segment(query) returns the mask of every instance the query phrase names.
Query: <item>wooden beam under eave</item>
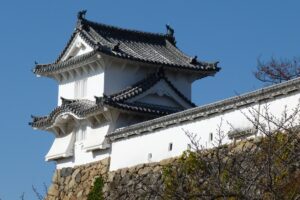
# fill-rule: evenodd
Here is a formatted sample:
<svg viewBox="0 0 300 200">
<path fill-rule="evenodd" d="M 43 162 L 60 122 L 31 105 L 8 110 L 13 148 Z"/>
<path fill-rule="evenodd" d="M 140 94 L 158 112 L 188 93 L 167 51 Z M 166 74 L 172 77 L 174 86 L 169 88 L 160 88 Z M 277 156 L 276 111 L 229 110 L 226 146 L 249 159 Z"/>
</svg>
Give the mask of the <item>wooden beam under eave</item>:
<svg viewBox="0 0 300 200">
<path fill-rule="evenodd" d="M 90 64 L 88 64 L 88 65 L 91 70 L 91 71 L 95 72 L 96 71 L 94 67 Z"/>
<path fill-rule="evenodd" d="M 57 127 L 53 127 L 51 128 L 56 135 L 56 136 L 60 136 L 60 132 L 61 133 L 59 128 Z"/>
<path fill-rule="evenodd" d="M 80 72 L 82 76 L 84 73 L 84 71 L 82 67 L 78 68 L 78 69 Z"/>
<path fill-rule="evenodd" d="M 95 123 L 95 120 L 93 116 L 89 117 L 86 119 L 93 127 Z"/>
<path fill-rule="evenodd" d="M 77 68 L 74 69 L 78 77 L 82 76 L 81 75 L 80 70 Z"/>
<path fill-rule="evenodd" d="M 67 129 L 65 125 L 57 125 L 59 126 L 55 126 L 60 130 L 60 134 L 61 133 L 64 135 L 68 134 L 67 133 Z"/>
<path fill-rule="evenodd" d="M 103 70 L 104 70 L 105 64 L 103 60 L 98 60 L 95 62 L 95 66 L 98 67 L 99 67 Z"/>
<path fill-rule="evenodd" d="M 60 74 L 56 74 L 52 76 L 59 82 L 63 81 L 61 79 L 61 75 Z"/>
<path fill-rule="evenodd" d="M 68 72 L 69 78 L 70 76 L 73 80 L 75 77 L 73 73 L 73 70 L 69 70 Z"/>
<path fill-rule="evenodd" d="M 89 67 L 87 65 L 83 65 L 85 66 L 82 66 L 82 68 L 85 74 L 89 74 Z"/>
<path fill-rule="evenodd" d="M 67 80 L 68 80 L 68 75 L 64 72 L 61 73 L 61 74 L 63 78 L 62 81 Z"/>
<path fill-rule="evenodd" d="M 101 120 L 102 121 L 100 117 L 100 115 L 96 115 L 94 116 L 98 123 L 101 124 Z"/>
</svg>

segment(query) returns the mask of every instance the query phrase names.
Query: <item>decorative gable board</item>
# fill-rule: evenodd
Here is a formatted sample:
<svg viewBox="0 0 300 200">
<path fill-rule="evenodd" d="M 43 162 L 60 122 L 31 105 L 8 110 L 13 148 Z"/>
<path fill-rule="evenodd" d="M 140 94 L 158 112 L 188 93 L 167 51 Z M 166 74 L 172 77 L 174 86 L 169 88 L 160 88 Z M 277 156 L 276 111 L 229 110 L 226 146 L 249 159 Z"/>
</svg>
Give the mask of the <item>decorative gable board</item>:
<svg viewBox="0 0 300 200">
<path fill-rule="evenodd" d="M 127 101 L 132 103 L 135 102 L 150 103 L 150 104 L 166 106 L 186 109 L 187 108 L 191 108 L 191 105 L 189 104 L 185 101 L 168 85 L 164 79 L 161 79 L 161 80 L 148 90 L 141 94 Z"/>
<path fill-rule="evenodd" d="M 64 61 L 72 57 L 74 57 L 88 53 L 92 51 L 94 49 L 84 41 L 79 34 L 77 34 L 72 41 L 71 44 L 67 50 L 62 57 L 61 61 Z"/>
</svg>

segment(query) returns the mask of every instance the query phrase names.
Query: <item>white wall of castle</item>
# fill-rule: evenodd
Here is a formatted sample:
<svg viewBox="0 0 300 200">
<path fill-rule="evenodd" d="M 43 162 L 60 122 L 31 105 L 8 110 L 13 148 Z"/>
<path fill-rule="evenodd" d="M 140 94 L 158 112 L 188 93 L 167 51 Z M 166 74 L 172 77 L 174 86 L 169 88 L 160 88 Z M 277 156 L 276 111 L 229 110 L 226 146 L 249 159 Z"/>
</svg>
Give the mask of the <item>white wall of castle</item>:
<svg viewBox="0 0 300 200">
<path fill-rule="evenodd" d="M 58 105 L 61 105 L 61 101 L 60 97 L 63 97 L 69 99 L 76 99 L 78 98 L 75 93 L 75 87 L 76 81 L 81 81 L 86 80 L 85 93 L 86 94 L 81 97 L 83 99 L 88 99 L 94 101 L 95 101 L 94 95 L 95 96 L 102 96 L 104 89 L 103 84 L 104 86 L 104 72 L 103 68 L 99 67 L 97 67 L 95 71 L 88 74 L 83 74 L 82 76 L 73 78 L 59 83 L 58 88 Z"/>
<path fill-rule="evenodd" d="M 214 146 L 218 140 L 218 134 L 220 133 L 224 135 L 223 143 L 233 142 L 227 136 L 228 132 L 236 129 L 243 130 L 254 128 L 254 124 L 248 120 L 253 120 L 257 119 L 256 111 L 260 111 L 263 116 L 266 111 L 278 120 L 282 119 L 282 113 L 292 114 L 294 110 L 299 107 L 300 91 L 287 96 L 276 97 L 266 102 L 261 102 L 256 104 L 252 104 L 242 108 L 218 113 L 211 116 L 197 119 L 176 124 L 172 126 L 133 136 L 116 140 L 112 142 L 110 148 L 101 150 L 91 151 L 86 151 L 85 147 L 89 140 L 101 143 L 108 131 L 108 126 L 100 126 L 93 128 L 87 124 L 86 138 L 82 141 L 76 141 L 74 144 L 74 155 L 69 158 L 57 160 L 57 168 L 70 167 L 89 163 L 104 159 L 104 158 L 111 157 L 110 169 L 111 171 L 144 163 L 157 162 L 172 157 L 179 156 L 192 145 L 190 140 L 186 133 L 190 133 L 195 134 L 196 138 L 199 139 L 199 144 L 204 148 L 210 148 Z M 259 123 L 265 123 L 263 117 L 259 117 Z M 173 149 L 169 149 L 171 144 Z M 213 137 L 211 141 L 211 133 Z"/>
<path fill-rule="evenodd" d="M 247 115 L 254 120 L 254 116 L 250 113 L 252 109 L 259 109 L 262 114 L 266 110 L 280 119 L 286 107 L 290 110 L 298 105 L 300 96 L 299 92 L 279 97 L 275 97 L 267 102 L 261 102 L 238 109 L 217 113 L 207 117 L 203 117 L 193 120 L 176 124 L 166 128 L 159 129 L 133 136 L 116 140 L 112 142 L 110 148 L 106 149 L 91 151 L 86 151 L 87 141 L 101 141 L 99 144 L 103 142 L 105 134 L 109 132 L 108 126 L 102 126 L 93 128 L 88 123 L 85 141 L 76 141 L 74 144 L 74 152 L 72 157 L 57 160 L 57 168 L 71 167 L 97 161 L 110 156 L 111 158 L 110 170 L 116 170 L 120 168 L 128 167 L 143 163 L 154 162 L 168 158 L 181 155 L 184 151 L 188 149 L 191 142 L 185 132 L 194 133 L 199 140 L 199 144 L 205 148 L 209 148 L 213 146 L 218 136 L 218 125 L 225 136 L 223 142 L 227 143 L 232 141 L 225 135 L 234 129 L 240 129 L 244 130 L 253 128 L 253 124 L 247 119 Z M 109 95 L 120 91 L 145 78 L 149 74 L 155 72 L 157 69 L 150 66 L 141 66 L 137 63 L 130 62 L 126 63 L 111 58 L 111 60 L 104 59 L 105 66 L 101 66 L 95 67 L 96 71 L 90 71 L 69 79 L 65 79 L 59 83 L 58 90 L 58 105 L 61 105 L 60 97 L 71 99 L 77 98 L 75 94 L 75 81 L 86 80 L 86 92 L 82 99 L 95 100 L 93 96 L 102 96 L 103 93 Z M 191 98 L 191 84 L 196 77 L 179 75 L 179 72 L 171 72 L 166 70 L 167 77 L 178 90 L 188 98 Z M 158 93 L 162 93 L 158 90 L 168 87 L 163 82 L 155 88 L 149 90 L 150 93 L 145 96 L 144 101 L 145 102 L 169 105 L 171 103 L 176 106 L 176 102 L 170 102 L 168 98 L 163 99 L 156 98 Z M 74 43 L 74 49 L 70 48 L 64 59 L 74 53 L 79 56 L 92 50 L 79 36 Z M 139 121 L 136 119 L 127 119 L 122 121 L 115 121 L 113 127 L 119 127 L 118 125 L 125 125 L 130 121 Z M 166 90 L 165 92 L 172 96 L 171 91 Z M 265 119 L 259 119 L 262 123 Z M 211 142 L 211 136 L 213 136 L 213 140 Z"/>
<path fill-rule="evenodd" d="M 299 104 L 300 92 L 286 97 L 275 98 L 270 101 L 258 104 L 251 105 L 243 108 L 213 115 L 211 117 L 196 119 L 191 121 L 155 131 L 117 140 L 112 142 L 111 151 L 111 159 L 110 170 L 115 170 L 136 165 L 142 163 L 155 162 L 175 156 L 179 156 L 190 147 L 187 146 L 192 143 L 185 133 L 187 132 L 195 134 L 199 140 L 199 144 L 206 148 L 213 147 L 218 138 L 218 125 L 225 136 L 223 143 L 233 142 L 226 136 L 228 132 L 234 129 L 239 129 L 243 130 L 253 128 L 254 124 L 246 118 L 255 119 L 254 109 L 260 109 L 260 113 L 264 113 L 266 109 L 277 119 L 281 119 L 286 107 L 288 113 L 292 113 L 293 109 L 297 108 Z M 213 134 L 213 141 L 210 140 L 210 134 Z M 259 118 L 260 122 L 266 121 L 261 117 Z M 172 145 L 172 150 L 168 150 L 171 143 Z"/>
<path fill-rule="evenodd" d="M 110 149 L 105 149 L 92 151 L 87 149 L 88 148 L 95 146 L 100 146 L 103 142 L 107 133 L 109 128 L 109 124 L 101 125 L 103 126 L 92 127 L 90 123 L 84 120 L 80 123 L 79 127 L 75 128 L 71 134 L 74 134 L 76 139 L 72 145 L 73 145 L 73 155 L 67 158 L 57 160 L 57 166 L 55 166 L 59 169 L 67 167 L 73 167 L 79 165 L 81 165 L 101 160 L 110 156 Z M 83 127 L 84 127 L 86 131 L 84 135 L 81 136 L 85 138 L 83 138 L 79 139 L 77 130 Z"/>
</svg>

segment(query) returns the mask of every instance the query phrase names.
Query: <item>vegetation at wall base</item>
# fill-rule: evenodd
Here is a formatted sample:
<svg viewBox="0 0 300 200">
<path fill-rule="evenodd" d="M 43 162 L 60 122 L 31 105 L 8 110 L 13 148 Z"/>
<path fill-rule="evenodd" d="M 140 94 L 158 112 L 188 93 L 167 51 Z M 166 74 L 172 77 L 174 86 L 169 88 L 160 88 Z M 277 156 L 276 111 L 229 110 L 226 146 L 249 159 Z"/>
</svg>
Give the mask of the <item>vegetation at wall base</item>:
<svg viewBox="0 0 300 200">
<path fill-rule="evenodd" d="M 94 182 L 94 184 L 89 194 L 88 193 L 88 198 L 86 199 L 91 200 L 104 200 L 103 193 L 104 181 L 102 177 L 97 177 Z"/>
<path fill-rule="evenodd" d="M 201 199 L 229 199 L 233 200 L 242 199 L 268 199 L 292 200 L 300 198 L 300 135 L 290 135 L 281 133 L 277 133 L 269 137 L 262 137 L 259 141 L 249 140 L 239 142 L 235 145 L 221 146 L 213 149 L 196 152 L 186 151 L 175 163 L 165 166 L 163 170 L 163 178 L 164 190 L 162 192 L 163 199 L 188 199 L 192 200 Z"/>
</svg>

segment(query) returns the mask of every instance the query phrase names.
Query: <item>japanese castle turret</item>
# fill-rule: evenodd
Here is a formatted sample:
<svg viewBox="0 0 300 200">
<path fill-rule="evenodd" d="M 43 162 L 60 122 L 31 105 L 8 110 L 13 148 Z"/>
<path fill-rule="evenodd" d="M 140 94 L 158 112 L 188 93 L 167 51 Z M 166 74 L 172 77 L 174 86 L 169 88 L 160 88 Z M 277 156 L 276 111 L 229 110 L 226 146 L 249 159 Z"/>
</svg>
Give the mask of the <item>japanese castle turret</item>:
<svg viewBox="0 0 300 200">
<path fill-rule="evenodd" d="M 217 63 L 208 63 L 200 61 L 195 57 L 188 56 L 177 48 L 173 30 L 169 25 L 165 34 L 151 33 L 121 28 L 90 21 L 85 18 L 85 11 L 80 11 L 78 17 L 76 28 L 66 46 L 55 62 L 48 64 L 35 64 L 34 74 L 54 79 L 58 84 L 58 106 L 46 116 L 32 116 L 33 120 L 29 124 L 35 129 L 49 131 L 55 135 L 55 140 L 46 156 L 46 161 L 57 161 L 57 168 L 67 167 L 89 163 L 111 156 L 112 140 L 108 137 L 122 128 L 195 107 L 191 100 L 191 86 L 194 81 L 208 76 L 212 76 L 219 71 Z"/>
</svg>

